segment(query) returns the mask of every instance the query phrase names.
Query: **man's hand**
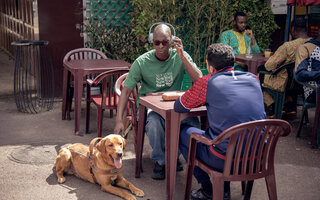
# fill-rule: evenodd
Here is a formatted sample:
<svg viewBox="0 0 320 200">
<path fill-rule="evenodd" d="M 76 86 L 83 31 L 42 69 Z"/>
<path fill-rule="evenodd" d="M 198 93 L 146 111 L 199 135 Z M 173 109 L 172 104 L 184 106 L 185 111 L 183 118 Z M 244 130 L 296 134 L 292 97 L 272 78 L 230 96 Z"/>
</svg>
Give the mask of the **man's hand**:
<svg viewBox="0 0 320 200">
<path fill-rule="evenodd" d="M 253 34 L 252 30 L 245 30 L 245 32 L 252 40 L 253 38 Z"/>
<path fill-rule="evenodd" d="M 122 121 L 117 121 L 114 129 L 114 134 L 118 134 L 122 135 L 124 131 L 124 125 Z"/>
<path fill-rule="evenodd" d="M 245 30 L 245 33 L 251 38 L 251 42 L 253 46 L 255 43 L 254 36 L 252 30 Z"/>
<path fill-rule="evenodd" d="M 181 39 L 176 36 L 173 38 L 173 43 L 171 44 L 176 50 L 178 55 L 181 59 L 185 58 L 184 54 L 183 53 L 184 51 Z"/>
<path fill-rule="evenodd" d="M 200 78 L 202 77 L 202 72 L 198 69 L 196 65 L 191 62 L 184 53 L 184 51 L 181 39 L 177 37 L 174 37 L 173 40 L 174 42 L 170 45 L 174 47 L 176 50 L 178 55 L 184 64 L 187 71 L 192 81 L 195 82 Z"/>
</svg>

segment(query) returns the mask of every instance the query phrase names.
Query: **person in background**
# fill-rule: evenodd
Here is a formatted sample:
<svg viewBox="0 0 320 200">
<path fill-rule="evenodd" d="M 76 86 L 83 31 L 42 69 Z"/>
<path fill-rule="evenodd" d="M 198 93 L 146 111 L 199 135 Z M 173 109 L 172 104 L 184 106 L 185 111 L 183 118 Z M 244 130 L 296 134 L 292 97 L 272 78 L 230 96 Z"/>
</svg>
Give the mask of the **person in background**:
<svg viewBox="0 0 320 200">
<path fill-rule="evenodd" d="M 136 59 L 132 65 L 128 74 L 124 82 L 124 87 L 122 90 L 117 109 L 116 124 L 114 129 L 114 133 L 118 134 L 124 131 L 124 123 L 125 111 L 130 93 L 139 82 L 141 87 L 139 87 L 138 96 L 144 96 L 148 93 L 170 91 L 180 90 L 182 83 L 184 74 L 188 73 L 192 81 L 196 81 L 203 76 L 200 70 L 192 60 L 188 53 L 183 50 L 183 46 L 181 41 L 178 37 L 172 38 L 170 27 L 165 24 L 158 24 L 153 31 L 153 43 L 154 49 L 142 55 Z M 155 165 L 152 174 L 153 179 L 161 180 L 165 178 L 165 123 L 163 118 L 157 113 L 148 108 L 147 117 L 145 130 L 152 148 L 151 159 L 155 161 Z M 187 118 L 181 122 L 183 123 L 188 123 L 196 126 L 200 126 L 199 122 L 197 118 Z M 177 164 L 177 171 L 183 170 L 182 165 L 178 159 Z"/>
<path fill-rule="evenodd" d="M 248 47 L 250 46 L 252 50 L 252 53 L 260 53 L 260 49 L 254 37 L 252 30 L 249 30 L 247 26 L 247 17 L 245 13 L 241 12 L 237 12 L 234 16 L 233 25 L 233 29 L 225 31 L 221 34 L 220 38 L 220 42 L 228 45 L 232 47 L 233 49 L 234 54 L 245 54 Z M 245 71 L 244 70 L 244 64 L 235 64 L 235 70 Z"/>
<path fill-rule="evenodd" d="M 265 114 L 264 110 L 263 97 L 259 80 L 254 74 L 248 72 L 234 71 L 234 61 L 235 57 L 232 47 L 222 43 L 211 44 L 207 49 L 206 58 L 207 67 L 209 74 L 198 80 L 194 85 L 175 101 L 174 110 L 181 113 L 188 112 L 192 109 L 200 105 L 205 104 L 207 109 L 207 115 L 209 123 L 209 129 L 203 130 L 187 125 L 182 125 L 180 133 L 179 150 L 187 161 L 189 149 L 190 136 L 193 132 L 201 134 L 210 139 L 214 139 L 226 129 L 238 124 L 250 121 L 265 119 Z M 197 157 L 216 170 L 223 171 L 224 163 L 223 157 L 225 156 L 228 144 L 227 139 L 220 144 L 213 146 L 209 146 L 202 144 L 198 144 L 197 149 Z M 212 199 L 212 185 L 208 174 L 196 166 L 194 170 L 194 175 L 199 183 L 201 184 L 201 188 L 197 190 L 193 190 L 191 194 L 192 199 L 197 200 Z M 230 199 L 230 182 L 225 182 L 224 193 L 225 199 Z"/>
<path fill-rule="evenodd" d="M 318 28 L 318 32 L 317 36 L 308 41 L 304 44 L 298 48 L 296 55 L 295 71 L 296 79 L 301 82 L 306 82 L 310 84 L 311 85 L 317 86 L 319 84 L 320 80 L 320 24 Z M 304 96 L 307 102 L 314 103 L 316 103 L 316 91 L 309 87 L 303 86 L 304 92 Z"/>
<path fill-rule="evenodd" d="M 267 71 L 273 71 L 281 66 L 295 61 L 295 53 L 298 47 L 300 46 L 310 39 L 307 34 L 307 21 L 303 18 L 295 18 L 291 23 L 290 32 L 294 40 L 287 42 L 280 46 L 274 54 L 267 61 L 264 66 Z M 283 92 L 285 88 L 285 83 L 287 82 L 288 76 L 286 69 L 284 69 L 276 75 L 265 75 L 262 85 L 264 87 L 281 92 Z M 286 93 L 286 102 L 284 107 L 284 111 L 288 114 L 296 114 L 296 109 L 297 93 L 288 96 Z M 267 109 L 267 115 L 273 115 L 274 109 L 274 101 L 271 95 L 267 92 L 263 90 L 264 99 Z"/>
</svg>

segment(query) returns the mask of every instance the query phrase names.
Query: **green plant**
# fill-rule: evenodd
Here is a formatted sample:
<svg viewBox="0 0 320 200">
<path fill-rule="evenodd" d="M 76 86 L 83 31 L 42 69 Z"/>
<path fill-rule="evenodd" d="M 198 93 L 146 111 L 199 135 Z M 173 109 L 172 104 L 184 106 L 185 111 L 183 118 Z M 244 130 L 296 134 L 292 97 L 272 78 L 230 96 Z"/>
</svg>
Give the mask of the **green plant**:
<svg viewBox="0 0 320 200">
<path fill-rule="evenodd" d="M 189 52 L 195 61 L 201 68 L 205 68 L 205 51 L 208 46 L 213 43 L 217 41 L 221 32 L 226 25 L 228 21 L 228 9 L 230 5 L 230 1 L 225 0 L 205 1 L 207 0 L 198 1 L 188 0 L 184 0 L 182 5 L 182 10 L 184 14 L 178 20 L 179 27 L 183 37 L 184 41 L 185 50 Z"/>
<path fill-rule="evenodd" d="M 88 41 L 86 46 L 102 51 L 108 58 L 115 59 L 121 59 L 131 63 L 143 52 L 147 50 L 145 45 L 146 41 L 144 38 L 138 37 L 133 33 L 129 26 L 119 27 L 115 27 L 110 24 L 109 26 L 106 26 L 102 23 L 91 20 L 87 25 L 84 25 L 84 30 L 88 35 Z"/>
<path fill-rule="evenodd" d="M 131 0 L 133 11 L 131 14 L 132 17 L 129 24 L 121 28 L 109 26 L 104 26 L 100 23 L 91 21 L 85 28 L 90 38 L 88 45 L 104 52 L 108 57 L 116 59 L 123 59 L 132 62 L 140 55 L 153 48 L 153 45 L 147 42 L 148 33 L 151 25 L 156 22 L 166 22 L 170 23 L 175 27 L 177 34 L 182 40 L 185 49 L 190 55 L 200 68 L 205 68 L 205 51 L 206 47 L 213 43 L 217 42 L 222 31 L 232 28 L 233 14 L 237 11 L 243 11 L 247 13 L 248 18 L 248 22 L 255 35 L 257 42 L 262 50 L 268 47 L 271 41 L 270 36 L 277 27 L 274 21 L 273 15 L 267 1 L 257 0 L 200 0 L 196 1 L 192 0 Z"/>
</svg>

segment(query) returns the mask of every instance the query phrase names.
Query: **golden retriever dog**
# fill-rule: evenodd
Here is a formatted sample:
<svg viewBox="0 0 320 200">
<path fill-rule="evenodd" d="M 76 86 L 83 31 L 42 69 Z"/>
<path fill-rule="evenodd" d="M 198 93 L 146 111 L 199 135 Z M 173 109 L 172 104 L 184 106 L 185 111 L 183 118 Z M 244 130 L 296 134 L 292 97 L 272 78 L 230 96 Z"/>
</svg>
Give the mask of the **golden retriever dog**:
<svg viewBox="0 0 320 200">
<path fill-rule="evenodd" d="M 136 200 L 135 196 L 113 185 L 116 185 L 129 190 L 137 196 L 142 197 L 144 196 L 144 192 L 133 185 L 123 177 L 122 166 L 122 160 L 124 147 L 126 146 L 126 141 L 121 135 L 111 134 L 103 138 L 96 138 L 92 140 L 89 147 L 79 143 L 74 144 L 66 148 L 60 150 L 55 163 L 56 172 L 59 183 L 64 183 L 66 179 L 63 174 L 65 172 L 69 174 L 73 174 L 92 183 L 96 183 L 101 185 L 101 190 L 121 197 L 127 200 Z M 94 146 L 97 141 L 96 148 Z"/>
</svg>

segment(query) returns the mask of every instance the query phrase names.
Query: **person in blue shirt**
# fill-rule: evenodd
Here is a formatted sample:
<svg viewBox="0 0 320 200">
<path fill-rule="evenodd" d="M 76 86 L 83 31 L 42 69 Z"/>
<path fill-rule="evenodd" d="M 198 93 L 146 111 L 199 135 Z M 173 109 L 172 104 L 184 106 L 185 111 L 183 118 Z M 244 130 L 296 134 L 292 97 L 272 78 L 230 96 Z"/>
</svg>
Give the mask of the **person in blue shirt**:
<svg viewBox="0 0 320 200">
<path fill-rule="evenodd" d="M 207 115 L 209 123 L 209 128 L 205 130 L 198 129 L 198 128 L 182 124 L 180 134 L 179 149 L 186 160 L 188 156 L 190 136 L 194 131 L 210 139 L 214 139 L 226 129 L 238 124 L 250 121 L 265 119 L 266 117 L 264 109 L 263 97 L 259 81 L 257 77 L 250 72 L 234 71 L 233 67 L 235 56 L 232 47 L 223 43 L 211 44 L 207 49 L 206 57 L 207 67 L 209 74 L 201 78 L 183 95 L 177 99 L 174 105 L 175 112 L 188 112 L 193 108 L 205 103 L 207 110 Z M 209 146 L 198 143 L 197 150 L 197 157 L 216 170 L 223 171 L 224 159 L 229 141 L 224 141 L 216 146 Z M 200 200 L 212 198 L 212 185 L 208 174 L 196 166 L 194 170 L 194 175 L 202 187 L 197 190 L 193 190 L 191 194 L 192 199 Z M 225 187 L 225 197 L 230 199 L 230 182 L 226 182 Z"/>
</svg>

